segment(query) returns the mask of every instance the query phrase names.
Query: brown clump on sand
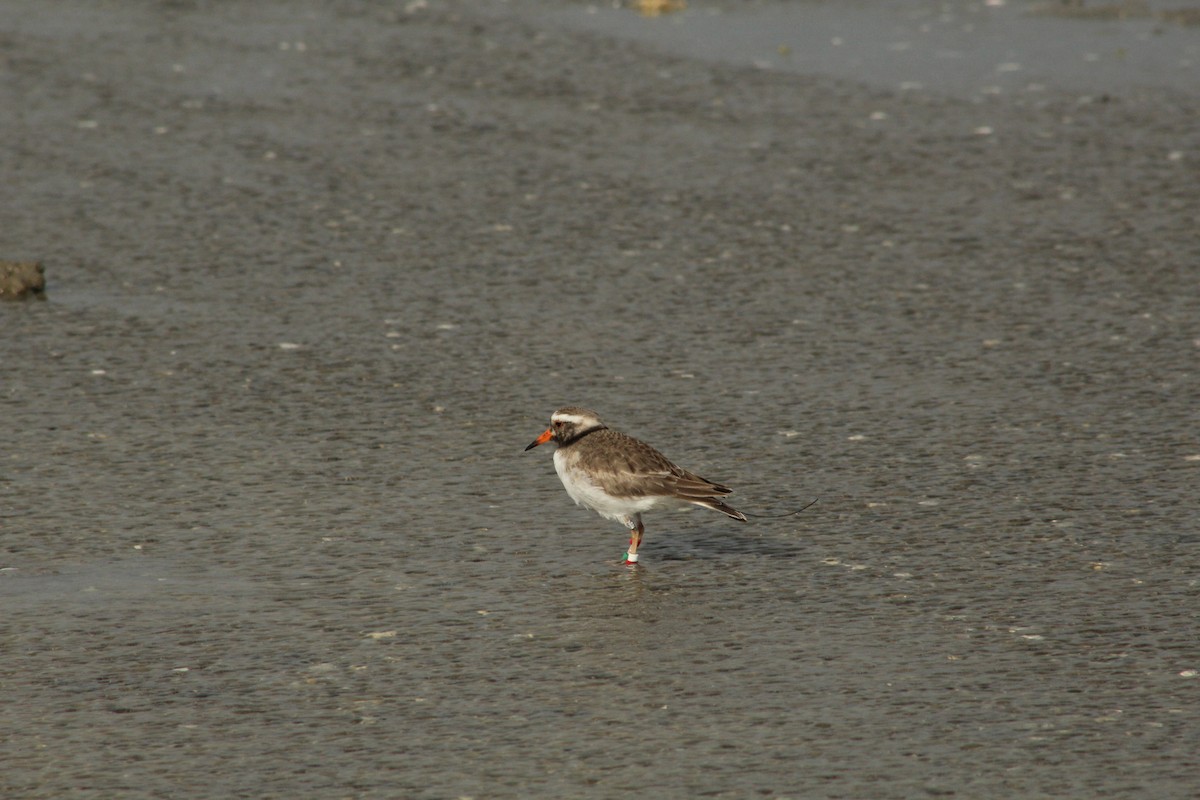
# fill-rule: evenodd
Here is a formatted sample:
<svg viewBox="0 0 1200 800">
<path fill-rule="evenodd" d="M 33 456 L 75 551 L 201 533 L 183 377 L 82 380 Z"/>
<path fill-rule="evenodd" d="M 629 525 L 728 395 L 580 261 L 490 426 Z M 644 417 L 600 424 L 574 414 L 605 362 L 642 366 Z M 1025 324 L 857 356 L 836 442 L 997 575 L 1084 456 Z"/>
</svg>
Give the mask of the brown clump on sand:
<svg viewBox="0 0 1200 800">
<path fill-rule="evenodd" d="M 643 16 L 652 17 L 656 17 L 664 14 L 682 10 L 687 7 L 686 0 L 638 0 L 636 6 L 638 10 Z"/>
<path fill-rule="evenodd" d="M 0 260 L 0 298 L 7 299 L 17 299 L 36 294 L 41 295 L 45 289 L 44 268 L 40 262 L 32 261 L 21 262 Z"/>
</svg>

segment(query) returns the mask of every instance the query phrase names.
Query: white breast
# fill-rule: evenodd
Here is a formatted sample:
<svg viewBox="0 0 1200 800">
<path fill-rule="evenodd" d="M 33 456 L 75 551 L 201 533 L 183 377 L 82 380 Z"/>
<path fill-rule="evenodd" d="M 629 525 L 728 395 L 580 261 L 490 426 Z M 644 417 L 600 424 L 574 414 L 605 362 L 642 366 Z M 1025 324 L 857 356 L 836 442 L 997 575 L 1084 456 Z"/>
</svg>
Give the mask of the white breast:
<svg viewBox="0 0 1200 800">
<path fill-rule="evenodd" d="M 670 498 L 658 497 L 622 498 L 611 495 L 590 475 L 576 464 L 577 460 L 561 450 L 556 450 L 553 458 L 556 470 L 568 494 L 577 504 L 594 511 L 609 519 L 622 519 L 630 515 L 643 512 L 663 504 L 670 504 Z"/>
</svg>

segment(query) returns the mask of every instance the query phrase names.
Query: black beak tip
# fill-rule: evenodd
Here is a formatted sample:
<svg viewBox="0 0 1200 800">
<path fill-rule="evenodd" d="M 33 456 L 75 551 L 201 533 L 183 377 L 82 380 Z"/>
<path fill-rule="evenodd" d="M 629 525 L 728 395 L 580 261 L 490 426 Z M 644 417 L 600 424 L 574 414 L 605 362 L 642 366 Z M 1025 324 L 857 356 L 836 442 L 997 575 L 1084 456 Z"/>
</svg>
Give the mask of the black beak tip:
<svg viewBox="0 0 1200 800">
<path fill-rule="evenodd" d="M 532 449 L 537 446 L 539 442 L 535 440 L 535 441 L 531 443 L 525 448 L 524 447 L 524 451 L 528 451 Z"/>
</svg>

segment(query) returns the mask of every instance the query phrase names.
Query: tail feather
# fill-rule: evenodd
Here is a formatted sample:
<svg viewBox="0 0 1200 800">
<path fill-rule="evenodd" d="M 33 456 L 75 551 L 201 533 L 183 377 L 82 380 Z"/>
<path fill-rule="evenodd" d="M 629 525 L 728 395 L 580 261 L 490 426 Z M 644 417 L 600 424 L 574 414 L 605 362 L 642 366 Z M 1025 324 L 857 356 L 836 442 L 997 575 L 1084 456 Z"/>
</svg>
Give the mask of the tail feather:
<svg viewBox="0 0 1200 800">
<path fill-rule="evenodd" d="M 714 498 L 691 500 L 693 504 L 716 510 L 734 519 L 745 522 L 747 518 L 744 514 L 723 502 Z"/>
</svg>

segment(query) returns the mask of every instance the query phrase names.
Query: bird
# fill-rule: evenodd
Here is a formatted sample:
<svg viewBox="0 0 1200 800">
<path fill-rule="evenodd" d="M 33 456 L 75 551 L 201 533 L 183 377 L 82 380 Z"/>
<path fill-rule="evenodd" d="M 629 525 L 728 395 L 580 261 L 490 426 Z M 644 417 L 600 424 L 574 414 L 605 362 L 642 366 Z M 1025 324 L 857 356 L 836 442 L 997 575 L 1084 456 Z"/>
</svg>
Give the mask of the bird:
<svg viewBox="0 0 1200 800">
<path fill-rule="evenodd" d="M 558 475 L 566 491 L 576 504 L 597 512 L 603 517 L 621 522 L 631 533 L 623 564 L 628 566 L 637 565 L 644 532 L 642 514 L 653 509 L 696 505 L 718 511 L 735 520 L 746 522 L 747 516 L 728 505 L 720 498 L 733 492 L 730 488 L 703 478 L 677 465 L 649 444 L 608 427 L 594 410 L 569 405 L 553 412 L 549 427 L 526 447 L 525 452 L 552 440 L 556 445 L 553 460 Z"/>
</svg>

